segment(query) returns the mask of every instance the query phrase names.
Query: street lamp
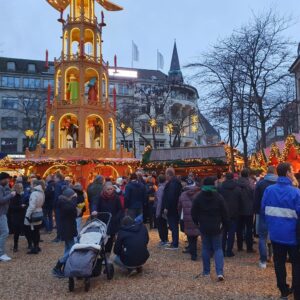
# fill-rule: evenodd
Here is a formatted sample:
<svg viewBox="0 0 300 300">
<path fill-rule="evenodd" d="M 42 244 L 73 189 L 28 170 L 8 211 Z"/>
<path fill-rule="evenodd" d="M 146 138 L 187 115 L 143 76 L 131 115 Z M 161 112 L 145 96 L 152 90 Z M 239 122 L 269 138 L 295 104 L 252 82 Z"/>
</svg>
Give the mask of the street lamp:
<svg viewBox="0 0 300 300">
<path fill-rule="evenodd" d="M 173 130 L 173 124 L 172 123 L 168 123 L 166 126 L 167 133 L 172 134 Z"/>
<path fill-rule="evenodd" d="M 44 136 L 42 139 L 41 137 L 40 143 L 43 145 L 45 145 L 47 140 L 46 139 Z"/>
<path fill-rule="evenodd" d="M 29 129 L 24 132 L 24 133 L 27 139 L 27 149 L 28 147 L 30 151 L 30 140 L 34 135 L 34 131 L 30 129 Z"/>
<path fill-rule="evenodd" d="M 133 131 L 131 127 L 129 127 L 126 129 L 126 133 L 129 135 L 132 134 Z"/>
<path fill-rule="evenodd" d="M 126 126 L 124 123 L 121 123 L 120 127 L 122 127 L 120 128 L 124 130 Z"/>
<path fill-rule="evenodd" d="M 149 123 L 152 128 L 157 126 L 157 121 L 153 118 L 149 120 Z"/>
</svg>

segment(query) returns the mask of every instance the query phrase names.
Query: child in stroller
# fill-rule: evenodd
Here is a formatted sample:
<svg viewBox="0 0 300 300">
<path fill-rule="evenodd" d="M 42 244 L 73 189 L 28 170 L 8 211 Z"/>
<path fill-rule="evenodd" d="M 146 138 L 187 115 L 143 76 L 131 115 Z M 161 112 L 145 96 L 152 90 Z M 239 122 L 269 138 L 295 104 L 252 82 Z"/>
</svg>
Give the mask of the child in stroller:
<svg viewBox="0 0 300 300">
<path fill-rule="evenodd" d="M 65 266 L 64 273 L 65 277 L 69 277 L 69 291 L 73 291 L 75 286 L 75 282 L 74 278 L 84 279 L 85 291 L 88 291 L 90 287 L 90 277 L 100 276 L 103 263 L 105 267 L 104 274 L 105 272 L 108 280 L 112 279 L 114 274 L 114 265 L 108 262 L 105 252 L 105 245 L 108 241 L 107 228 L 111 219 L 111 214 L 103 212 L 89 218 L 77 238 L 77 241 L 72 248 Z"/>
</svg>

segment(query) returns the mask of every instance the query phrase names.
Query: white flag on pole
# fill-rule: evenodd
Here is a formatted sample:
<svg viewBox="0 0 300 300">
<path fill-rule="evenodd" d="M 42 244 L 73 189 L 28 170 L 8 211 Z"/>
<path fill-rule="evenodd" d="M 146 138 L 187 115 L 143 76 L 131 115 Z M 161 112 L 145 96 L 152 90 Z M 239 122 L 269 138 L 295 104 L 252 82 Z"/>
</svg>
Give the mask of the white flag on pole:
<svg viewBox="0 0 300 300">
<path fill-rule="evenodd" d="M 138 47 L 132 40 L 132 61 L 134 61 L 138 62 L 139 60 L 139 52 Z"/>
<path fill-rule="evenodd" d="M 164 58 L 162 54 L 157 50 L 157 69 L 160 70 L 158 69 L 163 69 L 164 67 Z"/>
</svg>

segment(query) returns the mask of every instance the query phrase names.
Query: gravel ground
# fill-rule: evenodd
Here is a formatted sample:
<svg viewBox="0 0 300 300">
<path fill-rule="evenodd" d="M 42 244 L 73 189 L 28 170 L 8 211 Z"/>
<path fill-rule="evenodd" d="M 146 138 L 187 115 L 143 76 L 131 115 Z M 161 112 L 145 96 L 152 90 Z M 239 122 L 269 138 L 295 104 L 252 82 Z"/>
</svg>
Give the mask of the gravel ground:
<svg viewBox="0 0 300 300">
<path fill-rule="evenodd" d="M 50 242 L 54 235 L 43 234 L 42 252 L 38 255 L 26 255 L 26 239 L 21 239 L 18 253 L 12 255 L 12 238 L 10 237 L 8 243 L 8 254 L 12 256 L 13 260 L 7 263 L 0 262 L 0 280 L 1 284 L 0 299 L 88 299 L 194 299 L 278 299 L 279 293 L 276 287 L 275 278 L 272 264 L 265 270 L 261 270 L 257 267 L 258 255 L 254 254 L 239 253 L 233 258 L 225 258 L 225 282 L 216 282 L 216 277 L 213 271 L 211 278 L 192 278 L 202 270 L 202 261 L 192 262 L 187 255 L 182 253 L 182 248 L 178 251 L 170 251 L 157 248 L 158 239 L 156 231 L 150 231 L 151 242 L 149 247 L 151 256 L 144 268 L 143 274 L 129 278 L 119 270 L 116 270 L 113 281 L 107 281 L 104 275 L 92 279 L 90 291 L 85 293 L 82 282 L 76 280 L 75 293 L 68 293 L 67 279 L 57 279 L 52 277 L 51 272 L 52 268 L 63 251 L 63 243 L 54 244 Z M 183 236 L 181 236 L 181 248 L 185 245 Z"/>
</svg>

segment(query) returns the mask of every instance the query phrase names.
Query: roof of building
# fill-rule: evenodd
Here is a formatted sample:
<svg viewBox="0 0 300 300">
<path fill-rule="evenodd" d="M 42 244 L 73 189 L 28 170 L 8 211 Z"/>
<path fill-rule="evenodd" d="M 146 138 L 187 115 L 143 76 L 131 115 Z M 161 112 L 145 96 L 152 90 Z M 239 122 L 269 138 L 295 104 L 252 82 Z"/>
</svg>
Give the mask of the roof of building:
<svg viewBox="0 0 300 300">
<path fill-rule="evenodd" d="M 150 156 L 150 161 L 163 161 L 175 160 L 198 159 L 207 159 L 211 158 L 218 159 L 226 161 L 226 153 L 223 145 L 213 145 L 209 146 L 191 147 L 180 148 L 158 149 L 153 149 Z"/>
<path fill-rule="evenodd" d="M 28 64 L 34 64 L 36 69 L 35 73 L 40 74 L 44 73 L 43 74 L 47 73 L 53 77 L 53 73 L 47 72 L 47 70 L 45 66 L 45 61 L 28 59 L 11 58 L 7 57 L 0 57 L 0 72 L 24 73 L 28 73 L 32 74 L 34 72 L 28 72 Z M 16 66 L 15 71 L 11 71 L 7 70 L 7 63 L 10 62 L 14 62 Z M 49 66 L 54 66 L 54 62 L 49 62 Z"/>
<path fill-rule="evenodd" d="M 204 115 L 199 112 L 199 116 L 200 122 L 203 127 L 205 134 L 209 136 L 219 136 L 219 134 L 206 118 L 205 119 Z"/>
<path fill-rule="evenodd" d="M 179 58 L 177 48 L 176 41 L 175 41 L 173 50 L 171 64 L 169 72 L 169 80 L 177 82 L 183 83 L 183 78 L 180 66 Z"/>
</svg>

